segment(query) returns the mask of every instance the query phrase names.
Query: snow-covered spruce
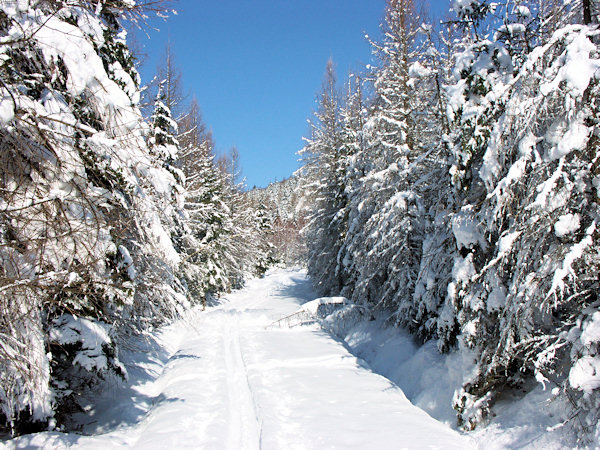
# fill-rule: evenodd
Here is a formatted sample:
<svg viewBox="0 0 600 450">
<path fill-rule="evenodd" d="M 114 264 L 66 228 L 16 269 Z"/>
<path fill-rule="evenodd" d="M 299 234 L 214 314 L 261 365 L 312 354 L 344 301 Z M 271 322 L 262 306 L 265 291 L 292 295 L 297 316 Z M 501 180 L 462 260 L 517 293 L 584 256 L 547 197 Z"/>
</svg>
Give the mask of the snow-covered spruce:
<svg viewBox="0 0 600 450">
<path fill-rule="evenodd" d="M 174 125 L 170 118 L 170 110 L 162 100 L 157 105 L 154 117 L 153 122 L 165 124 L 162 135 L 177 143 L 177 158 L 164 163 L 175 176 L 185 180 L 183 195 L 177 195 L 171 199 L 177 202 L 166 207 L 177 213 L 170 220 L 175 226 L 172 230 L 177 231 L 172 236 L 181 258 L 179 270 L 180 277 L 193 302 L 204 302 L 218 294 L 240 286 L 248 276 L 262 275 L 275 260 L 273 250 L 268 241 L 272 226 L 270 217 L 256 203 L 251 195 L 245 191 L 244 182 L 235 183 L 236 174 L 230 170 L 235 164 L 227 157 L 216 158 L 213 140 L 202 121 L 198 105 L 194 100 L 177 122 L 178 134 L 176 140 L 173 135 Z M 157 120 L 161 117 L 167 116 L 168 120 Z M 183 200 L 183 211 L 178 202 Z M 165 85 L 174 85 L 165 80 Z"/>
<path fill-rule="evenodd" d="M 446 24 L 441 46 L 427 45 L 432 27 L 419 23 L 412 0 L 389 1 L 382 44 L 374 44 L 382 65 L 374 71 L 374 94 L 363 125 L 356 130 L 353 153 L 346 157 L 340 151 L 349 144 L 344 140 L 311 139 L 309 148 L 340 158 L 343 174 L 331 169 L 332 164 L 307 164 L 308 185 L 317 186 L 314 219 L 308 226 L 308 235 L 317 243 L 309 257 L 309 271 L 322 294 L 338 294 L 384 309 L 392 322 L 402 324 L 423 339 L 437 338 L 439 349 L 467 348 L 477 356 L 476 371 L 454 398 L 460 424 L 470 430 L 487 421 L 498 395 L 534 380 L 549 386 L 572 406 L 570 425 L 576 427 L 586 439 L 599 434 L 598 341 L 597 337 L 598 243 L 598 80 L 600 65 L 597 28 L 581 23 L 597 23 L 593 1 L 575 1 L 565 5 L 547 2 L 458 0 L 454 2 L 455 20 Z"/>
<path fill-rule="evenodd" d="M 574 425 L 586 432 L 594 432 L 598 422 L 595 394 L 585 387 L 590 385 L 580 377 L 584 372 L 593 378 L 593 370 L 580 370 L 581 360 L 595 353 L 596 341 L 581 342 L 574 337 L 583 329 L 596 308 L 598 253 L 594 237 L 598 219 L 597 196 L 593 186 L 595 162 L 597 158 L 595 107 L 598 90 L 596 76 L 600 63 L 592 29 L 579 25 L 565 25 L 546 40 L 529 40 L 528 54 L 499 33 L 495 42 L 477 41 L 460 56 L 469 58 L 470 75 L 461 74 L 453 89 L 469 89 L 470 80 L 477 79 L 479 93 L 461 94 L 468 100 L 450 104 L 456 127 L 454 179 L 463 212 L 468 209 L 474 228 L 455 221 L 454 233 L 461 255 L 456 256 L 448 300 L 455 306 L 462 341 L 478 352 L 478 372 L 456 397 L 455 404 L 465 428 L 473 428 L 488 414 L 497 394 L 533 376 L 542 383 L 548 383 L 573 401 Z"/>
<path fill-rule="evenodd" d="M 175 187 L 173 176 L 150 155 L 145 138 L 146 130 L 138 108 L 139 80 L 125 43 L 125 34 L 119 24 L 122 15 L 134 6 L 132 1 L 90 2 L 32 2 L 21 0 L 0 3 L 0 75 L 2 83 L 0 90 L 0 137 L 2 173 L 0 200 L 0 310 L 0 425 L 16 431 L 25 424 L 35 422 L 44 427 L 61 422 L 77 407 L 78 392 L 96 383 L 110 371 L 126 375 L 118 361 L 119 334 L 155 323 L 175 314 L 187 304 L 174 275 L 179 259 L 168 233 L 164 230 L 157 198 Z"/>
</svg>

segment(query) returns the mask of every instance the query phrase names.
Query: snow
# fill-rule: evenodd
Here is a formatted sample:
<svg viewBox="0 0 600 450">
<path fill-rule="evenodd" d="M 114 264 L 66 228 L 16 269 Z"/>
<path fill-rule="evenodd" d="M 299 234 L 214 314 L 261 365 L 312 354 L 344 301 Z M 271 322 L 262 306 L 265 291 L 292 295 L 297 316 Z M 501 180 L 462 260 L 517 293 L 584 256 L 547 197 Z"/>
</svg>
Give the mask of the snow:
<svg viewBox="0 0 600 450">
<path fill-rule="evenodd" d="M 582 344 L 589 345 L 596 342 L 600 342 L 600 311 L 596 311 L 592 316 L 591 322 L 587 323 L 580 337 Z"/>
<path fill-rule="evenodd" d="M 474 375 L 476 354 L 461 345 L 455 350 L 447 354 L 440 354 L 437 349 L 437 341 L 430 341 L 422 345 L 417 344 L 412 336 L 404 330 L 386 325 L 385 316 L 375 314 L 375 320 L 368 314 L 348 314 L 353 305 L 346 305 L 347 310 L 338 312 L 325 319 L 325 327 L 345 343 L 353 354 L 362 359 L 365 366 L 394 382 L 405 394 L 412 403 L 425 411 L 432 417 L 452 427 L 456 427 L 456 412 L 452 407 L 452 400 L 457 390 Z M 553 449 L 572 448 L 576 445 L 573 436 L 562 427 L 568 410 L 562 399 L 556 398 L 557 392 L 553 393 L 539 385 L 533 385 L 527 394 L 509 392 L 496 403 L 493 416 L 489 424 L 468 434 L 477 448 L 492 449 L 522 448 L 535 449 Z"/>
<path fill-rule="evenodd" d="M 147 172 L 147 176 L 149 180 L 152 184 L 155 190 L 160 194 L 165 195 L 169 195 L 172 189 L 176 182 L 172 174 L 166 171 L 161 168 L 150 167 Z"/>
<path fill-rule="evenodd" d="M 29 329 L 29 335 L 26 341 L 29 348 L 29 357 L 26 364 L 33 364 L 38 374 L 33 382 L 28 382 L 35 385 L 30 387 L 30 393 L 22 392 L 20 400 L 25 403 L 25 397 L 29 397 L 27 402 L 30 406 L 30 410 L 34 418 L 38 420 L 43 420 L 51 415 L 51 411 L 52 393 L 49 384 L 51 373 L 49 361 L 46 356 L 47 348 L 46 342 L 43 335 L 39 329 L 35 329 L 29 325 L 24 326 Z M 10 356 L 11 353 L 8 346 L 4 348 Z M 19 355 L 15 355 L 15 360 L 20 360 Z M 5 386 L 1 387 L 5 394 Z M 10 411 L 2 410 L 3 414 Z"/>
<path fill-rule="evenodd" d="M 510 23 L 512 24 L 508 24 L 500 26 L 498 30 L 501 33 L 505 33 L 512 36 L 512 35 L 521 34 L 525 33 L 526 29 L 525 25 L 524 24 L 516 23 Z"/>
<path fill-rule="evenodd" d="M 499 254 L 503 255 L 507 253 L 511 250 L 516 239 L 520 236 L 521 232 L 514 232 L 512 233 L 507 233 L 501 236 L 499 240 L 498 246 L 498 250 Z"/>
<path fill-rule="evenodd" d="M 593 241 L 592 237 L 596 229 L 596 225 L 593 221 L 592 224 L 587 228 L 585 237 L 579 242 L 571 246 L 563 261 L 562 266 L 555 271 L 551 288 L 547 296 L 547 298 L 553 295 L 556 295 L 558 291 L 562 292 L 564 290 L 565 278 L 569 276 L 574 276 L 574 271 L 572 266 L 574 262 L 583 256 L 585 250 L 592 245 Z"/>
<path fill-rule="evenodd" d="M 454 279 L 458 281 L 468 282 L 476 273 L 473 261 L 473 254 L 469 253 L 465 258 L 459 257 L 455 258 L 452 273 Z"/>
<path fill-rule="evenodd" d="M 94 92 L 94 96 L 102 105 L 97 109 L 100 114 L 106 116 L 120 116 L 123 127 L 135 129 L 139 122 L 139 113 L 132 107 L 132 100 L 135 105 L 136 98 L 130 99 L 126 93 L 109 77 L 105 70 L 101 59 L 84 31 L 91 34 L 98 43 L 103 42 L 102 34 L 96 18 L 88 16 L 89 13 L 81 9 L 77 22 L 82 24 L 82 28 L 67 23 L 58 16 L 46 16 L 40 11 L 28 10 L 27 6 L 29 2 L 23 2 L 22 12 L 28 12 L 22 19 L 24 26 L 21 30 L 10 30 L 9 34 L 31 35 L 39 47 L 45 60 L 51 67 L 60 56 L 68 74 L 66 90 L 74 97 L 80 96 L 86 91 Z M 136 94 L 137 90 L 131 78 L 121 70 L 116 70 L 116 78 L 126 85 L 125 91 Z M 6 4 L 2 8 L 10 8 Z"/>
<path fill-rule="evenodd" d="M 499 125 L 494 128 L 490 137 L 488 146 L 484 155 L 481 167 L 479 171 L 479 176 L 484 182 L 487 188 L 493 186 L 493 183 L 502 171 L 502 166 L 499 160 L 499 153 L 502 143 L 502 127 L 501 125 L 505 118 L 499 118 Z"/>
<path fill-rule="evenodd" d="M 12 99 L 9 95 L 4 95 L 5 91 L 3 88 L 0 92 L 0 121 L 4 126 L 14 119 L 14 103 Z"/>
<path fill-rule="evenodd" d="M 102 370 L 107 368 L 107 360 L 102 348 L 105 345 L 111 345 L 111 340 L 108 333 L 108 325 L 76 317 L 70 314 L 65 314 L 54 320 L 53 327 L 50 332 L 50 339 L 62 345 L 71 344 L 81 342 L 81 349 L 77 354 L 73 362 L 83 367 L 89 371 L 95 369 Z"/>
<path fill-rule="evenodd" d="M 591 130 L 584 124 L 584 117 L 581 115 L 576 119 L 566 125 L 562 119 L 558 121 L 551 127 L 546 135 L 547 142 L 553 146 L 548 151 L 547 158 L 552 161 L 560 158 L 570 153 L 574 150 L 583 149 L 587 142 Z"/>
<path fill-rule="evenodd" d="M 565 64 L 559 76 L 564 78 L 569 86 L 575 90 L 581 93 L 586 89 L 600 67 L 600 60 L 590 58 L 590 54 L 596 51 L 596 45 L 582 33 L 574 35 L 573 41 L 567 47 L 567 52 Z"/>
<path fill-rule="evenodd" d="M 454 0 L 452 9 L 458 14 L 470 13 L 480 4 L 479 0 Z"/>
<path fill-rule="evenodd" d="M 321 449 L 326 448 L 363 449 L 412 448 L 467 449 L 475 446 L 471 440 L 438 421 L 410 402 L 400 387 L 372 370 L 363 360 L 352 355 L 343 343 L 315 325 L 290 328 L 274 328 L 268 326 L 278 319 L 297 311 L 315 296 L 304 273 L 300 271 L 270 272 L 264 279 L 250 282 L 247 288 L 226 297 L 221 305 L 202 311 L 198 309 L 190 310 L 184 318 L 128 347 L 139 349 L 124 356 L 131 381 L 110 387 L 91 404 L 80 418 L 84 434 L 49 432 L 28 435 L 6 442 L 8 448 L 38 447 L 53 448 L 103 448 L 128 447 L 149 449 L 178 448 L 280 449 L 285 448 Z M 405 350 L 399 345 L 399 356 L 415 351 L 411 343 L 404 338 Z M 422 396 L 422 403 L 442 403 L 432 391 L 430 397 Z M 449 361 L 448 365 L 460 372 L 463 361 Z M 435 380 L 412 379 L 413 386 Z M 438 386 L 446 386 L 446 380 L 442 379 Z"/>
<path fill-rule="evenodd" d="M 486 305 L 488 312 L 497 311 L 502 311 L 506 303 L 507 291 L 503 286 L 498 286 L 493 288 L 493 289 L 489 294 L 487 298 Z"/>
<path fill-rule="evenodd" d="M 527 18 L 531 17 L 531 13 L 529 8 L 523 5 L 520 5 L 515 8 L 518 16 L 523 18 Z"/>
<path fill-rule="evenodd" d="M 488 194 L 488 199 L 494 196 L 501 198 L 505 190 L 515 183 L 522 179 L 526 172 L 527 165 L 531 158 L 531 155 L 538 141 L 537 137 L 531 133 L 528 133 L 520 140 L 518 145 L 520 157 L 510 167 L 505 177 L 498 182 L 492 193 Z M 484 158 L 484 162 L 480 171 L 480 176 L 487 186 L 493 186 L 494 176 L 501 171 L 501 167 L 497 159 L 497 151 L 495 155 L 490 154 L 491 147 L 487 149 Z"/>
<path fill-rule="evenodd" d="M 412 77 L 417 78 L 429 76 L 432 72 L 431 70 L 425 67 L 421 64 L 419 62 L 415 62 L 409 66 L 409 77 Z"/>
<path fill-rule="evenodd" d="M 460 212 L 456 213 L 452 219 L 452 229 L 458 248 L 470 248 L 479 243 L 482 247 L 486 246 L 477 225 L 473 206 L 468 205 L 463 207 L 462 207 Z"/>
<path fill-rule="evenodd" d="M 123 245 L 119 245 L 118 249 L 121 256 L 121 259 L 118 265 L 118 269 L 126 268 L 128 274 L 129 280 L 133 280 L 137 277 L 137 272 L 135 268 L 133 260 L 127 248 Z"/>
<path fill-rule="evenodd" d="M 571 369 L 569 375 L 569 382 L 572 387 L 583 391 L 587 394 L 589 394 L 594 390 L 600 388 L 600 357 L 596 356 L 585 356 L 580 358 Z"/>
<path fill-rule="evenodd" d="M 96 53 L 91 43 L 86 40 L 80 29 L 57 18 L 50 17 L 46 25 L 36 31 L 35 36 L 47 62 L 51 65 L 58 56 L 62 58 L 69 73 L 67 88 L 70 94 L 77 96 L 83 93 L 86 88 L 94 86 L 100 81 L 97 77 L 105 73 L 101 59 Z"/>
<path fill-rule="evenodd" d="M 323 305 L 343 305 L 348 301 L 343 297 L 322 297 L 308 302 L 302 305 L 302 310 L 310 313 L 316 315 L 319 309 Z"/>
<path fill-rule="evenodd" d="M 437 350 L 435 341 L 431 341 L 423 346 L 417 346 L 411 336 L 403 330 L 386 326 L 382 317 L 378 317 L 374 320 L 358 320 L 351 322 L 340 320 L 340 314 L 326 319 L 327 328 L 346 343 L 354 354 L 364 360 L 363 364 L 392 381 L 401 388 L 409 400 L 435 418 L 450 426 L 455 426 L 456 414 L 452 407 L 452 399 L 454 392 L 471 373 L 473 368 L 472 355 L 468 352 L 461 354 L 457 352 L 447 356 L 441 355 Z"/>
<path fill-rule="evenodd" d="M 554 226 L 555 235 L 560 238 L 568 235 L 572 233 L 580 228 L 580 217 L 577 213 L 575 214 L 567 214 L 560 216 L 558 220 Z"/>
<path fill-rule="evenodd" d="M 551 204 L 549 200 L 550 195 L 555 185 L 559 179 L 564 175 L 562 170 L 564 166 L 565 160 L 564 158 L 560 158 L 558 166 L 549 178 L 539 185 L 538 185 L 536 189 L 538 193 L 534 202 L 530 207 L 538 207 L 542 209 L 547 209 L 551 210 L 555 209 L 555 205 Z"/>
<path fill-rule="evenodd" d="M 158 251 L 161 253 L 165 260 L 175 267 L 181 262 L 181 257 L 174 247 L 169 232 L 165 229 L 157 216 L 153 216 L 148 226 L 148 231 L 153 236 L 154 240 L 157 244 L 157 248 L 148 248 L 149 252 Z"/>
</svg>

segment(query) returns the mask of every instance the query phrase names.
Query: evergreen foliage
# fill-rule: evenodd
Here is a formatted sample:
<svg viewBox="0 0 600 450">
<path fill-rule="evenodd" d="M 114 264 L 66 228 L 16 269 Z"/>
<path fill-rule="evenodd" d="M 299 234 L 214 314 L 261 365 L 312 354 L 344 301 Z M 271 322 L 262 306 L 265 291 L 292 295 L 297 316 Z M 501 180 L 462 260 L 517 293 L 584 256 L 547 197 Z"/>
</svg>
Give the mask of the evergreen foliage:
<svg viewBox="0 0 600 450">
<path fill-rule="evenodd" d="M 318 99 L 319 108 L 315 113 L 315 119 L 312 123 L 312 137 L 306 140 L 307 144 L 301 153 L 305 161 L 303 172 L 307 183 L 308 194 L 314 207 L 307 226 L 306 240 L 308 249 L 309 271 L 320 291 L 327 294 L 339 291 L 342 287 L 341 281 L 337 275 L 335 269 L 341 244 L 347 228 L 347 219 L 343 212 L 347 200 L 344 183 L 348 160 L 342 140 L 342 124 L 340 116 L 340 96 L 336 86 L 334 61 L 328 60 L 321 92 Z"/>
<path fill-rule="evenodd" d="M 260 223 L 264 223 L 267 231 L 265 244 L 268 248 L 267 259 L 273 264 L 288 266 L 304 265 L 306 249 L 300 232 L 306 224 L 306 216 L 302 199 L 301 185 L 302 179 L 298 176 L 292 176 L 284 181 L 272 183 L 264 189 L 256 188 L 247 192 L 246 199 L 250 202 L 251 206 L 258 214 Z"/>
<path fill-rule="evenodd" d="M 441 352 L 468 346 L 477 356 L 477 371 L 454 398 L 460 426 L 473 429 L 487 419 L 499 395 L 515 387 L 525 388 L 532 379 L 557 388 L 554 395 L 567 397 L 572 405 L 572 424 L 586 436 L 598 432 L 598 341 L 598 248 L 597 101 L 600 62 L 596 5 L 592 2 L 564 2 L 454 0 L 455 19 L 443 25 L 440 41 L 434 42 L 435 28 L 422 23 L 415 1 L 389 0 L 387 6 L 381 43 L 372 42 L 381 65 L 373 70 L 373 97 L 354 121 L 347 119 L 355 99 L 332 102 L 323 94 L 313 135 L 305 149 L 308 198 L 313 198 L 313 212 L 306 231 L 309 246 L 308 265 L 316 288 L 325 295 L 340 294 L 387 312 L 391 322 L 404 326 L 423 340 L 437 339 Z"/>
<path fill-rule="evenodd" d="M 263 219 L 245 211 L 233 216 L 234 191 L 226 174 L 221 173 L 213 161 L 210 137 L 193 114 L 181 120 L 182 128 L 173 117 L 162 87 L 159 91 L 150 120 L 144 121 L 139 108 L 140 84 L 121 23 L 144 9 L 127 0 L 95 1 L 6 1 L 0 3 L 0 292 L 0 429 L 14 434 L 38 429 L 68 427 L 70 414 L 79 410 L 82 394 L 108 377 L 127 377 L 126 369 L 119 361 L 119 350 L 126 335 L 165 323 L 208 294 L 215 294 L 241 284 L 246 274 L 267 269 L 256 236 L 269 228 Z M 237 234 L 236 221 L 244 223 L 245 241 Z"/>
<path fill-rule="evenodd" d="M 83 1 L 3 1 L 0 10 L 0 429 L 14 434 L 35 429 L 69 426 L 69 416 L 80 408 L 80 394 L 108 377 L 128 377 L 118 356 L 124 337 L 175 318 L 186 308 L 242 285 L 246 276 L 260 276 L 276 262 L 297 263 L 305 256 L 316 289 L 324 295 L 344 295 L 360 305 L 387 313 L 390 323 L 405 327 L 422 341 L 435 339 L 441 352 L 468 349 L 476 358 L 475 372 L 453 399 L 459 425 L 469 431 L 487 421 L 498 398 L 514 388 L 529 389 L 534 380 L 552 388 L 552 395 L 569 399 L 571 423 L 583 439 L 600 435 L 600 304 L 598 300 L 600 166 L 598 156 L 600 100 L 600 57 L 597 1 L 585 0 L 452 0 L 455 17 L 438 28 L 427 24 L 417 0 L 388 0 L 380 42 L 371 42 L 378 63 L 365 78 L 350 76 L 343 93 L 338 88 L 333 61 L 328 61 L 299 175 L 263 190 L 245 191 L 236 150 L 217 158 L 212 137 L 201 120 L 198 103 L 184 104 L 179 75 L 169 48 L 159 72 L 156 97 L 146 120 L 140 111 L 140 82 L 120 24 L 138 8 L 130 0 Z"/>
</svg>

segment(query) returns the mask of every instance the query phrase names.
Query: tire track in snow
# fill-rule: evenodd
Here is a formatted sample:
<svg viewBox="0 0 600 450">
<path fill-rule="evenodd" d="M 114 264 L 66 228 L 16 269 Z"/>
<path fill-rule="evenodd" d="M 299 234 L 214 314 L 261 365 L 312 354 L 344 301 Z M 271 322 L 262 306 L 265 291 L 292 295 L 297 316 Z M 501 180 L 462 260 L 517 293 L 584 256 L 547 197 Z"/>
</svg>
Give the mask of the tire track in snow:
<svg viewBox="0 0 600 450">
<path fill-rule="evenodd" d="M 261 425 L 258 418 L 257 409 L 249 382 L 247 371 L 240 345 L 240 328 L 239 317 L 225 317 L 224 338 L 224 356 L 227 370 L 228 408 L 228 432 L 227 449 L 260 449 L 261 435 Z"/>
</svg>

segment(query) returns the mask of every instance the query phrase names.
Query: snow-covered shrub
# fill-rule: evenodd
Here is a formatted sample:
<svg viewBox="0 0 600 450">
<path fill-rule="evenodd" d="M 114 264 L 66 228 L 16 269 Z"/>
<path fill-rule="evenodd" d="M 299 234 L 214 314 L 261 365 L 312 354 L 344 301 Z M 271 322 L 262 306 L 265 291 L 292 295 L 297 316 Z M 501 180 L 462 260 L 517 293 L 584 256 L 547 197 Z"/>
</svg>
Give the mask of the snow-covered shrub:
<svg viewBox="0 0 600 450">
<path fill-rule="evenodd" d="M 82 411 L 82 405 L 78 402 L 82 393 L 93 387 L 110 373 L 126 378 L 127 373 L 124 367 L 119 361 L 117 348 L 110 335 L 112 326 L 97 320 L 90 320 L 69 314 L 63 314 L 52 321 L 48 326 L 48 344 L 52 357 L 50 361 L 51 369 L 51 384 L 53 396 L 53 402 L 56 406 L 54 416 L 57 423 L 68 423 L 69 415 L 77 411 Z"/>
</svg>

